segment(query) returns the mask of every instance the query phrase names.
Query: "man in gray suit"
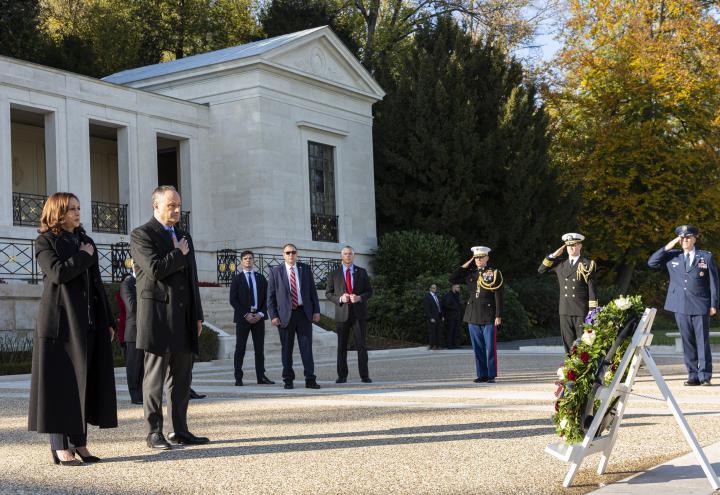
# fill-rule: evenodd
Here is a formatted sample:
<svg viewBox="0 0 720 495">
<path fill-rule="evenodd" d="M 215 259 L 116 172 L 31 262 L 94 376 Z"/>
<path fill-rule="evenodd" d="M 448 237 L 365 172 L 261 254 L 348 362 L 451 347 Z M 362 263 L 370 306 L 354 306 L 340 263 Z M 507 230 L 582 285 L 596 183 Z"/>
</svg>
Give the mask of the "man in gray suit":
<svg viewBox="0 0 720 495">
<path fill-rule="evenodd" d="M 192 373 L 193 353 L 198 353 L 198 338 L 202 328 L 203 313 L 198 288 L 197 271 L 192 240 L 189 234 L 178 229 L 177 225 L 180 219 L 181 198 L 173 186 L 159 186 L 152 193 L 153 218 L 131 233 L 131 252 L 137 277 L 137 335 L 136 348 L 145 350 L 143 388 L 144 413 L 147 424 L 147 445 L 152 448 L 166 450 L 171 448 L 163 435 L 162 397 L 164 383 L 168 391 L 167 405 L 171 422 L 171 428 L 168 438 L 171 442 L 185 444 L 202 444 L 210 441 L 204 437 L 197 437 L 188 431 L 187 414 Z"/>
</svg>

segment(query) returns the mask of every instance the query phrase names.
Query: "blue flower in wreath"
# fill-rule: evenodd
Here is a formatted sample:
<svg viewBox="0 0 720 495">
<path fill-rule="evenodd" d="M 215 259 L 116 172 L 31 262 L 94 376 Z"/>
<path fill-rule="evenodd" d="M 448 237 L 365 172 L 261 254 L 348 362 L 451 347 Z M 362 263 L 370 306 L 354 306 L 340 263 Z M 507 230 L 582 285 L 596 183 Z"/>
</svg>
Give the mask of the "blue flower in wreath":
<svg viewBox="0 0 720 495">
<path fill-rule="evenodd" d="M 586 316 L 583 323 L 592 325 L 596 324 L 597 320 L 597 314 L 603 309 L 600 307 L 596 307 L 591 310 Z"/>
</svg>

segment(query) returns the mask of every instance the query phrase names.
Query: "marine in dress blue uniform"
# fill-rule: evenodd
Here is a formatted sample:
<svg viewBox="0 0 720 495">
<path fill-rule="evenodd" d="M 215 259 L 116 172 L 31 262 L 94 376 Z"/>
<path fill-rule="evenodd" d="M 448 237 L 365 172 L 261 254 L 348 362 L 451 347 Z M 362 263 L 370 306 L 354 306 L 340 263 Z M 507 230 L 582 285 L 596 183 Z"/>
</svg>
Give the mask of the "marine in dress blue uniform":
<svg viewBox="0 0 720 495">
<path fill-rule="evenodd" d="M 502 320 L 504 295 L 503 278 L 500 270 L 492 268 L 488 264 L 490 248 L 483 246 L 472 247 L 473 257 L 460 267 L 449 279 L 452 284 L 466 283 L 469 296 L 464 315 L 463 321 L 468 323 L 471 342 L 475 356 L 477 378 L 473 381 L 477 383 L 485 382 L 494 383 L 497 372 L 496 331 Z"/>
<path fill-rule="evenodd" d="M 708 251 L 694 248 L 699 232 L 698 228 L 690 225 L 680 225 L 675 231 L 677 237 L 651 255 L 648 261 L 649 267 L 658 268 L 665 265 L 671 278 L 664 308 L 674 313 L 683 343 L 684 359 L 688 374 L 685 386 L 710 385 L 712 376 L 712 360 L 709 339 L 709 317 L 715 315 L 718 305 L 718 272 L 712 253 Z M 677 243 L 681 244 L 681 249 L 673 248 Z"/>
</svg>

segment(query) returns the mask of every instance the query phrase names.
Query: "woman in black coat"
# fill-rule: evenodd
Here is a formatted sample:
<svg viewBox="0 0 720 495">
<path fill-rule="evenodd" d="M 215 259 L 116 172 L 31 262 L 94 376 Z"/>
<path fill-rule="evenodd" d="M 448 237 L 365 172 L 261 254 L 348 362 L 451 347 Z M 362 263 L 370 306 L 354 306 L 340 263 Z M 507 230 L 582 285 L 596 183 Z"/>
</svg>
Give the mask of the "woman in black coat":
<svg viewBox="0 0 720 495">
<path fill-rule="evenodd" d="M 99 462 L 99 458 L 91 455 L 86 446 L 88 423 L 104 428 L 117 427 L 117 415 L 113 361 L 111 347 L 115 324 L 101 280 L 97 254 L 93 241 L 85 233 L 80 224 L 80 208 L 78 198 L 71 193 L 54 193 L 45 203 L 41 217 L 40 234 L 35 241 L 36 257 L 43 274 L 43 292 L 38 314 L 34 340 L 28 430 L 50 434 L 51 451 L 55 464 L 70 465 L 82 464 L 75 457 L 76 452 L 84 462 Z"/>
</svg>

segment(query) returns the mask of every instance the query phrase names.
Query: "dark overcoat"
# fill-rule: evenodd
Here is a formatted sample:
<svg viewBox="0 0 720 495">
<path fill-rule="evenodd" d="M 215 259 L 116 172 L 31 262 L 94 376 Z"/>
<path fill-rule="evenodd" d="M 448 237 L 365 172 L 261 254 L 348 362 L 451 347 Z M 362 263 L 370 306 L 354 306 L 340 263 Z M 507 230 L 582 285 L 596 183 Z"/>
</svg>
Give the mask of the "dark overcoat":
<svg viewBox="0 0 720 495">
<path fill-rule="evenodd" d="M 187 238 L 190 253 L 183 255 L 180 249 L 174 247 L 172 236 L 154 217 L 149 222 L 133 230 L 131 234 L 131 252 L 136 273 L 137 310 L 136 319 L 136 347 L 159 355 L 167 352 L 190 351 L 198 353 L 197 321 L 203 321 L 203 312 L 200 298 L 194 247 L 189 233 L 176 229 L 177 240 Z"/>
<path fill-rule="evenodd" d="M 106 428 L 117 426 L 117 407 L 112 352 L 108 327 L 116 327 L 99 272 L 97 248 L 92 256 L 80 250 L 71 233 L 63 232 L 57 235 L 47 231 L 36 238 L 35 245 L 37 262 L 43 273 L 43 292 L 39 308 L 33 348 L 31 387 L 27 429 L 44 433 L 85 433 L 87 423 Z M 95 244 L 80 230 L 79 241 Z"/>
<path fill-rule="evenodd" d="M 121 299 L 125 307 L 125 325 L 124 342 L 136 342 L 137 335 L 136 324 L 137 302 L 136 293 L 136 276 L 130 275 L 122 281 L 119 292 Z"/>
<path fill-rule="evenodd" d="M 339 323 L 345 322 L 349 319 L 350 313 L 350 306 L 352 305 L 355 317 L 363 320 L 367 319 L 367 300 L 372 297 L 373 291 L 369 276 L 364 268 L 352 264 L 352 278 L 353 294 L 360 296 L 361 301 L 356 303 L 344 303 L 340 302 L 340 297 L 346 292 L 345 279 L 342 266 L 330 273 L 327 279 L 326 292 L 326 298 L 335 304 L 335 320 Z"/>
</svg>

